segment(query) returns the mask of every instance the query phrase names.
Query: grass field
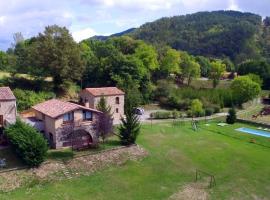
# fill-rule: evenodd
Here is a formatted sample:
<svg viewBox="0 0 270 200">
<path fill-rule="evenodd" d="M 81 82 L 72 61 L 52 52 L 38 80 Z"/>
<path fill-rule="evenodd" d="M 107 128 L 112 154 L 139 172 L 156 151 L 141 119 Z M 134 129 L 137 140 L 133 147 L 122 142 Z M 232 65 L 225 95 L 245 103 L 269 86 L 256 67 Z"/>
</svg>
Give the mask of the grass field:
<svg viewBox="0 0 270 200">
<path fill-rule="evenodd" d="M 189 124 L 178 126 L 172 126 L 172 124 L 166 124 L 144 125 L 138 140 L 139 145 L 143 146 L 149 153 L 149 156 L 140 162 L 130 161 L 120 167 L 111 167 L 88 176 L 84 176 L 65 181 L 53 182 L 48 181 L 34 184 L 30 187 L 24 187 L 8 193 L 0 193 L 0 199 L 6 200 L 15 199 L 39 200 L 56 199 L 80 200 L 99 199 L 111 199 L 119 200 L 134 199 L 138 200 L 147 199 L 167 199 L 172 195 L 182 190 L 183 187 L 194 183 L 196 168 L 205 171 L 214 175 L 216 180 L 216 186 L 211 189 L 204 189 L 208 194 L 210 199 L 270 199 L 270 161 L 269 157 L 270 153 L 270 148 L 265 147 L 249 142 L 249 138 L 253 136 L 236 132 L 234 129 L 240 127 L 250 127 L 241 123 L 226 127 L 218 127 L 214 121 L 209 126 L 201 125 L 199 132 L 194 132 Z M 270 143 L 269 139 L 261 138 L 264 143 Z M 231 137 L 235 134 L 239 136 L 235 138 Z"/>
<path fill-rule="evenodd" d="M 11 74 L 9 72 L 1 71 L 0 72 L 0 79 L 2 79 L 6 77 L 7 78 L 11 77 Z M 24 78 L 31 80 L 34 78 L 27 74 L 16 74 L 17 77 Z M 49 77 L 45 79 L 46 81 L 50 82 L 53 80 L 51 79 L 53 78 Z"/>
</svg>

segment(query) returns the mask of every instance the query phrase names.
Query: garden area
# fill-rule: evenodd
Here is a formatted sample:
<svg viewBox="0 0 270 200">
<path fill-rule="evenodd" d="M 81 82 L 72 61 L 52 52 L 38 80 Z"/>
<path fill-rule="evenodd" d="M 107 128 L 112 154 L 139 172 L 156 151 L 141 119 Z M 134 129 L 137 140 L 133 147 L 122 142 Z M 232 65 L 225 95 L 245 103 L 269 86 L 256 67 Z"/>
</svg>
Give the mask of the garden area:
<svg viewBox="0 0 270 200">
<path fill-rule="evenodd" d="M 141 159 L 127 159 L 119 165 L 108 163 L 101 168 L 89 174 L 82 174 L 71 179 L 60 179 L 55 182 L 55 179 L 35 180 L 21 187 L 9 192 L 0 192 L 0 199 L 97 199 L 191 199 L 198 196 L 203 199 L 269 199 L 269 183 L 270 175 L 269 168 L 270 162 L 268 158 L 270 150 L 270 140 L 268 138 L 246 134 L 235 130 L 241 127 L 247 127 L 255 129 L 257 127 L 239 123 L 222 127 L 217 125 L 220 121 L 201 121 L 198 125 L 198 130 L 194 131 L 191 126 L 190 122 L 168 123 L 163 123 L 152 125 L 142 125 L 141 133 L 138 138 L 137 143 L 146 151 L 148 155 Z M 213 175 L 217 184 L 211 188 L 208 187 L 209 183 L 209 177 L 205 174 L 195 183 L 196 170 L 201 170 Z M 87 159 L 82 157 L 75 163 L 84 163 L 89 166 Z M 132 155 L 128 149 L 118 158 Z M 62 176 L 58 172 L 52 176 Z"/>
</svg>

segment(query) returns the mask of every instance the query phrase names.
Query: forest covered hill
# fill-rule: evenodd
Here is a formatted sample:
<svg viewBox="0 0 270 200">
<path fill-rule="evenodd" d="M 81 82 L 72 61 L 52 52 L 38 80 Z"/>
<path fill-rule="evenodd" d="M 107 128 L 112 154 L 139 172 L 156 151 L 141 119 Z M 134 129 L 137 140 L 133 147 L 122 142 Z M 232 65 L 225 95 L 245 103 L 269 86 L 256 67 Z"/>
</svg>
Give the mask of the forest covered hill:
<svg viewBox="0 0 270 200">
<path fill-rule="evenodd" d="M 155 21 L 147 23 L 138 28 L 126 33 L 136 39 L 140 39 L 155 45 L 156 46 L 162 46 L 167 45 L 175 49 L 185 51 L 193 55 L 198 55 L 216 58 L 229 58 L 236 64 L 252 59 L 270 58 L 270 18 L 261 19 L 263 18 L 258 15 L 250 13 L 244 13 L 236 11 L 214 11 L 212 12 L 200 12 L 192 14 L 170 17 L 165 17 Z"/>
</svg>

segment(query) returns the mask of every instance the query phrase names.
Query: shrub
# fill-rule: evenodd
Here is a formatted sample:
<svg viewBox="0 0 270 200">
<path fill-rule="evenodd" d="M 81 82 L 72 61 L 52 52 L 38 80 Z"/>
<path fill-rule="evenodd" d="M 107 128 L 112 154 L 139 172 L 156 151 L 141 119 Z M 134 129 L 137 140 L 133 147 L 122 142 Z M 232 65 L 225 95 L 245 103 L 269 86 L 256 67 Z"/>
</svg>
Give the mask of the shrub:
<svg viewBox="0 0 270 200">
<path fill-rule="evenodd" d="M 231 85 L 231 88 L 233 92 L 233 95 L 237 104 L 239 105 L 243 104 L 243 103 L 253 99 L 259 95 L 261 91 L 261 89 L 260 85 L 252 80 L 251 80 L 249 76 L 241 76 L 243 77 L 238 77 L 234 79 Z"/>
<path fill-rule="evenodd" d="M 212 105 L 212 106 L 214 113 L 219 113 L 220 111 L 220 106 L 216 105 Z"/>
<path fill-rule="evenodd" d="M 74 83 L 70 81 L 64 81 L 61 85 L 60 83 L 58 90 L 59 94 L 60 94 L 65 97 L 70 99 L 77 98 L 77 94 L 78 94 L 81 88 L 77 85 Z"/>
<path fill-rule="evenodd" d="M 16 123 L 8 127 L 5 131 L 5 133 L 8 139 L 16 153 L 25 163 L 26 164 L 31 167 L 39 166 L 44 160 L 48 149 L 47 142 L 37 130 L 31 126 L 17 119 Z"/>
<path fill-rule="evenodd" d="M 17 100 L 18 108 L 19 111 L 22 111 L 28 109 L 34 105 L 38 103 L 42 102 L 51 98 L 55 96 L 55 94 L 51 92 L 36 92 L 28 90 L 14 89 L 13 91 L 15 96 Z"/>
<path fill-rule="evenodd" d="M 199 117 L 204 115 L 203 105 L 202 102 L 198 99 L 194 99 L 191 103 L 190 110 L 190 114 L 192 114 L 192 117 Z"/>
<path fill-rule="evenodd" d="M 181 114 L 179 114 L 181 113 L 176 110 L 173 110 L 171 113 L 172 118 L 176 119 L 180 117 Z"/>
<path fill-rule="evenodd" d="M 176 87 L 173 83 L 172 81 L 164 80 L 159 80 L 157 83 L 157 85 L 156 89 L 154 93 L 155 99 L 158 100 L 163 97 L 167 97 L 171 94 L 173 89 Z"/>
<path fill-rule="evenodd" d="M 228 113 L 228 115 L 226 119 L 226 122 L 229 124 L 234 124 L 236 121 L 237 117 L 236 116 L 236 112 L 234 108 L 231 108 Z"/>
<path fill-rule="evenodd" d="M 150 116 L 151 118 L 156 119 L 168 119 L 173 117 L 171 112 L 167 111 L 159 111 L 157 112 L 151 113 Z"/>
<path fill-rule="evenodd" d="M 233 105 L 232 90 L 230 89 L 195 89 L 190 87 L 186 87 L 176 88 L 177 87 L 170 89 L 170 92 L 165 96 L 156 98 L 160 103 L 162 105 L 171 108 L 179 110 L 188 110 L 190 105 L 190 101 L 196 99 L 198 99 L 204 103 L 202 104 L 206 107 L 210 107 L 210 105 L 216 105 L 223 108 L 225 105 L 225 107 L 229 107 Z"/>
<path fill-rule="evenodd" d="M 247 76 L 253 81 L 259 84 L 260 86 L 261 88 L 263 84 L 263 81 L 260 77 L 259 75 L 251 73 L 250 72 Z"/>
<path fill-rule="evenodd" d="M 214 113 L 214 109 L 212 108 L 206 108 L 205 110 L 205 114 L 206 116 L 210 116 Z"/>
</svg>

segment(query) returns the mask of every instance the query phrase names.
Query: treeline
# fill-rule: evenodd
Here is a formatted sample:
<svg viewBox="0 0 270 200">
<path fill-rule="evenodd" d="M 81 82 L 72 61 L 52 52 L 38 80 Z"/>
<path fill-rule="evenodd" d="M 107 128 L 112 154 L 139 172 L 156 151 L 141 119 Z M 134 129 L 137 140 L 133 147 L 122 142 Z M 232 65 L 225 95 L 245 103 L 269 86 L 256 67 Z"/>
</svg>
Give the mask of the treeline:
<svg viewBox="0 0 270 200">
<path fill-rule="evenodd" d="M 202 76 L 213 79 L 213 86 L 216 87 L 222 74 L 225 70 L 230 71 L 234 71 L 234 64 L 228 59 L 221 60 L 215 59 L 211 59 L 201 56 L 193 56 L 183 51 L 177 51 L 168 46 L 165 46 L 157 48 L 140 40 L 136 40 L 127 36 L 111 38 L 105 41 L 89 40 L 85 40 L 78 44 L 74 41 L 69 31 L 65 28 L 54 26 L 47 26 L 45 31 L 37 36 L 26 40 L 19 34 L 15 34 L 15 45 L 6 52 L 2 52 L 1 63 L 0 69 L 6 71 L 11 72 L 15 77 L 17 73 L 30 75 L 32 79 L 39 81 L 39 85 L 41 85 L 41 81 L 50 78 L 52 79 L 53 87 L 57 93 L 68 92 L 69 88 L 76 86 L 87 87 L 109 86 L 116 85 L 125 90 L 129 82 L 136 86 L 142 97 L 142 101 L 146 103 L 153 99 L 153 91 L 158 80 L 170 77 L 174 77 L 178 84 L 182 84 L 186 81 L 189 86 L 192 79 Z"/>
</svg>

